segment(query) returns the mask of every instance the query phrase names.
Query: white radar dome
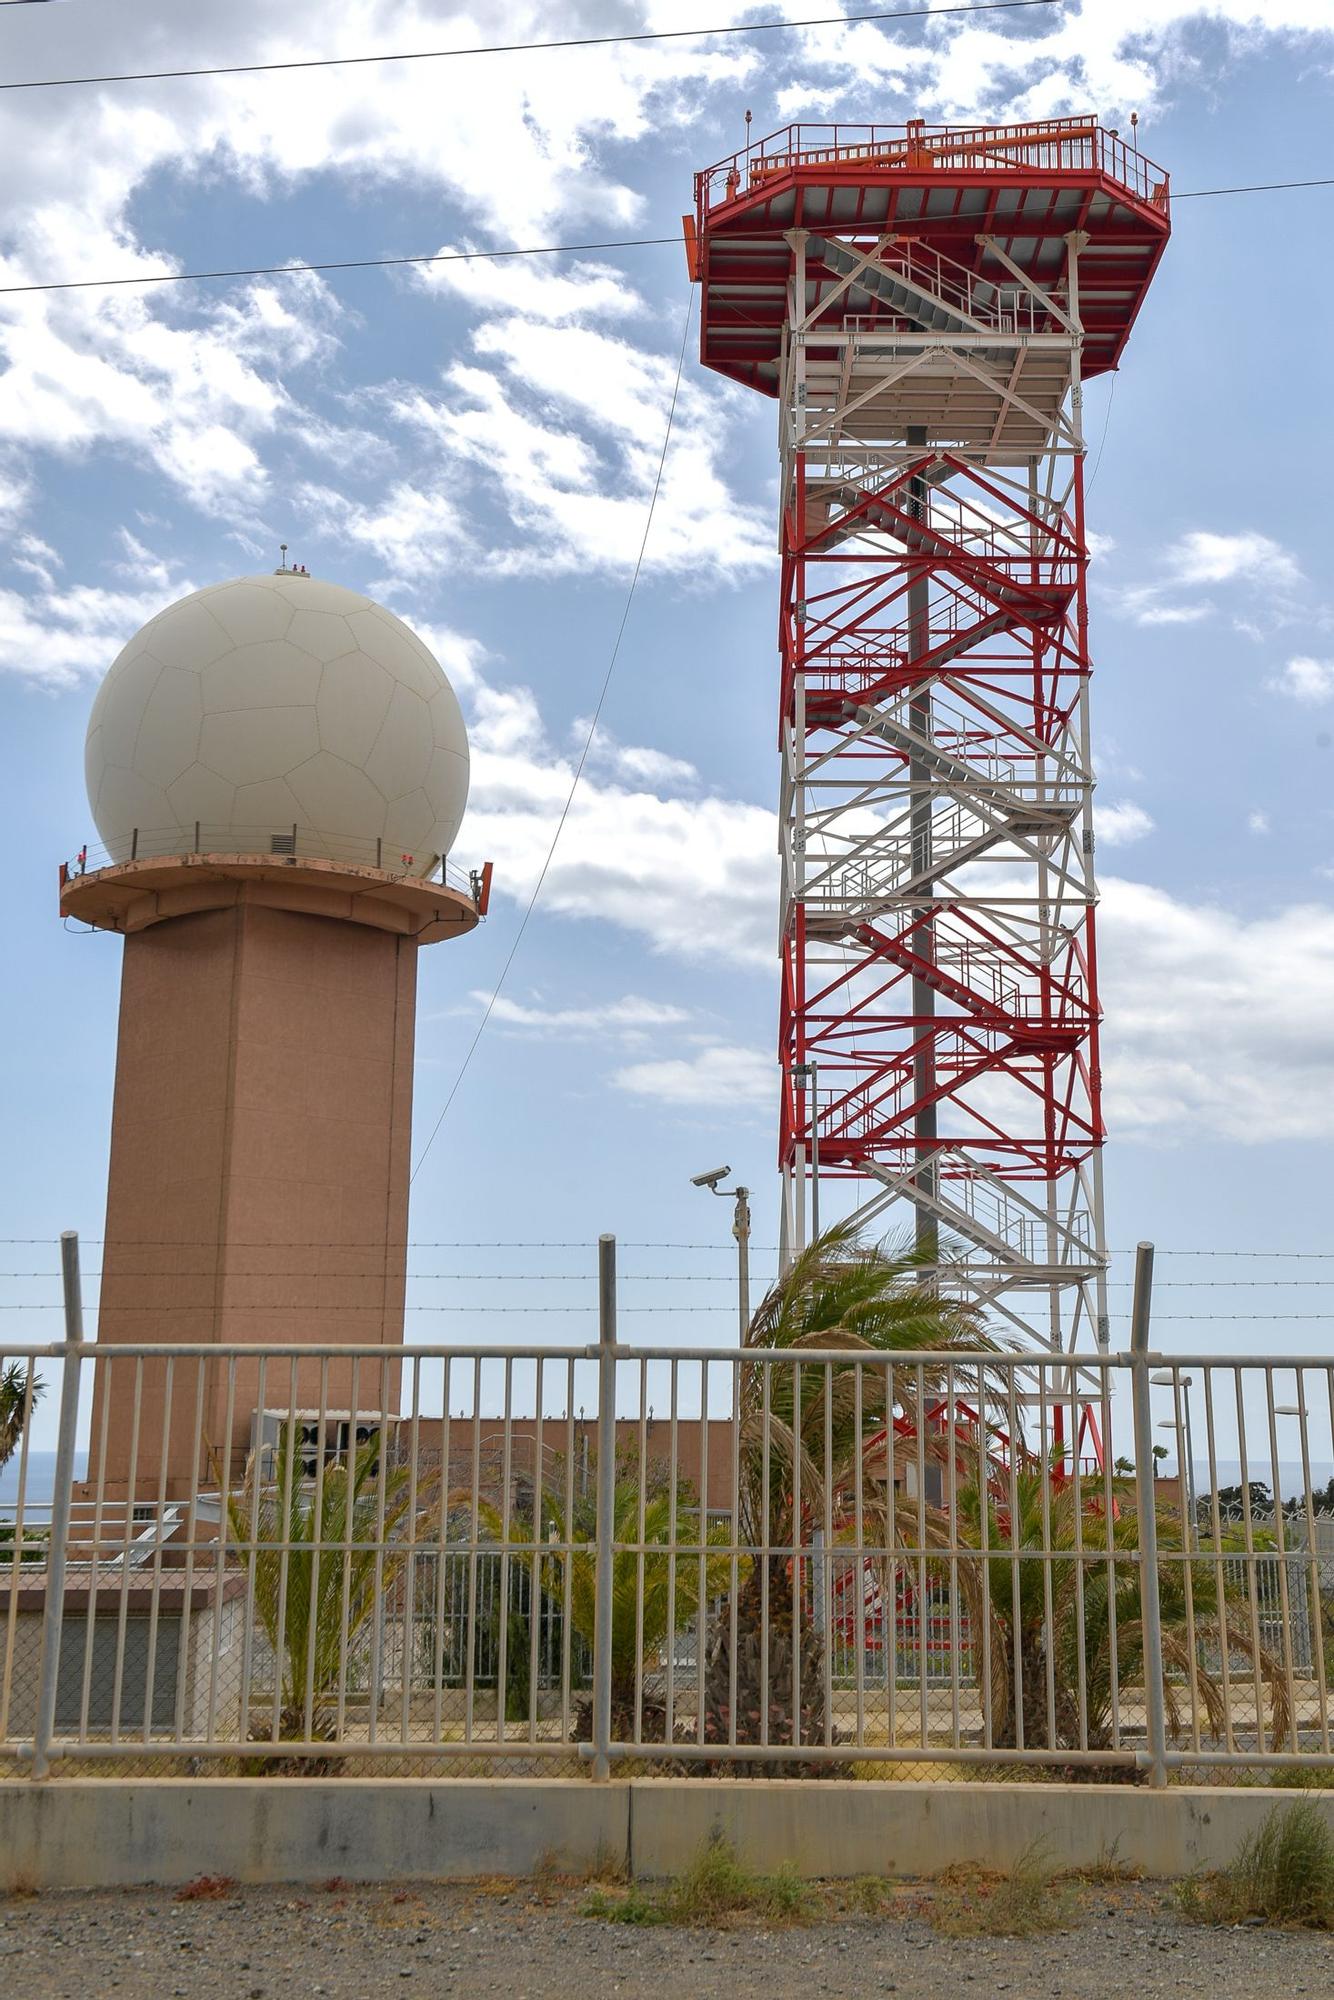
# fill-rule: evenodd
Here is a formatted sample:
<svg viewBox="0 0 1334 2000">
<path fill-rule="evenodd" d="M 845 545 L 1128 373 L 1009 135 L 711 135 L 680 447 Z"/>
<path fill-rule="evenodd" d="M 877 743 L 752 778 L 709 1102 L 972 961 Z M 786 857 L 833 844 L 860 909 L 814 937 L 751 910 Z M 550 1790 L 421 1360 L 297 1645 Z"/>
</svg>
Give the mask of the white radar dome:
<svg viewBox="0 0 1334 2000">
<path fill-rule="evenodd" d="M 113 859 L 177 852 L 194 845 L 211 852 L 288 852 L 294 827 L 297 852 L 396 869 L 405 855 L 421 873 L 451 850 L 466 804 L 469 775 L 468 741 L 457 698 L 434 655 L 397 616 L 363 595 L 296 570 L 226 581 L 193 593 L 152 618 L 114 660 L 95 698 L 86 740 L 86 781 L 95 824 Z"/>
</svg>

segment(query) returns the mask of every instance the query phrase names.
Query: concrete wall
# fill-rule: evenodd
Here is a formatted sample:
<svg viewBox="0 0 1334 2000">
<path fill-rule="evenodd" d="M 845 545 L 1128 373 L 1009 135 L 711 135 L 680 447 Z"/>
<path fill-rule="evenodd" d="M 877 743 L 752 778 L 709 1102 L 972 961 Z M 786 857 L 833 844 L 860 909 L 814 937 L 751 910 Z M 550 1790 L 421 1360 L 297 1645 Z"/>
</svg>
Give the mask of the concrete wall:
<svg viewBox="0 0 1334 2000">
<path fill-rule="evenodd" d="M 399 1366 L 274 1362 L 260 1392 L 258 1363 L 240 1362 L 231 1391 L 222 1367 L 188 1362 L 114 1365 L 116 1343 L 153 1341 L 398 1343 L 402 1339 L 417 942 L 373 926 L 240 901 L 134 931 L 125 940 L 89 1477 L 98 1481 L 104 1402 L 110 1405 L 103 1473 L 107 1498 L 123 1495 L 133 1467 L 138 1497 L 156 1493 L 165 1445 L 167 1495 L 186 1493 L 198 1468 L 208 1482 L 198 1431 L 213 1450 L 246 1450 L 253 1407 L 318 1406 L 365 1410 L 398 1407 Z"/>
<path fill-rule="evenodd" d="M 641 1779 L 598 1786 L 586 1780 L 158 1779 L 0 1781 L 0 1889 L 84 1887 L 183 1882 L 201 1874 L 224 1874 L 242 1881 L 392 1880 L 528 1874 L 545 1858 L 573 1872 L 607 1857 L 629 1865 L 636 1877 L 657 1878 L 681 1872 L 713 1833 L 728 1838 L 748 1863 L 766 1871 L 785 1861 L 811 1876 L 928 1876 L 958 1862 L 1005 1868 L 1041 1839 L 1057 1866 L 1071 1868 L 1113 1861 L 1157 1877 L 1177 1877 L 1226 1863 L 1275 1803 L 1292 1804 L 1292 1792 L 1175 1787 L 1157 1796 L 1137 1787 Z M 1334 1795 L 1314 1793 L 1312 1797 L 1334 1824 Z"/>
</svg>

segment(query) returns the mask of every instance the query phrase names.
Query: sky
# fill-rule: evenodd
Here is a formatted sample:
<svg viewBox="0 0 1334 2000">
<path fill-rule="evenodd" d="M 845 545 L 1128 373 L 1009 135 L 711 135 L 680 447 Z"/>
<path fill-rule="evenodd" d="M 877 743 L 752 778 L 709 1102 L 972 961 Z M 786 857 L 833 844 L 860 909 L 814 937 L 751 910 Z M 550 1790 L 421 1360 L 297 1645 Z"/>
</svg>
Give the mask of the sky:
<svg viewBox="0 0 1334 2000">
<path fill-rule="evenodd" d="M 678 231 L 695 170 L 788 121 L 999 120 L 1096 112 L 1169 170 L 1175 192 L 1334 176 L 1334 0 L 1076 0 L 1016 11 L 274 74 L 0 93 L 0 284 L 662 236 L 665 247 L 193 284 L 0 294 L 0 723 L 9 908 L 0 1018 L 4 1334 L 55 1337 L 52 1240 L 63 1227 L 101 1236 L 121 945 L 60 926 L 56 868 L 94 834 L 82 784 L 82 740 L 97 680 L 141 622 L 186 590 L 292 558 L 385 602 L 432 643 L 464 702 L 473 748 L 473 795 L 453 859 L 496 864 L 491 917 L 473 936 L 422 954 L 411 1236 L 420 1337 L 587 1338 L 597 1234 L 621 1238 L 626 1337 L 699 1341 L 729 1336 L 730 1209 L 688 1179 L 726 1161 L 753 1189 L 758 1273 L 776 1241 L 776 444 L 772 403 L 699 369 L 693 324 L 661 487 L 600 724 L 538 903 L 476 1052 L 424 1157 L 541 868 L 628 603 L 691 297 Z M 1133 1242 L 1160 1245 L 1157 1340 L 1169 1347 L 1327 1352 L 1334 1305 L 1329 1189 L 1334 1116 L 1334 587 L 1327 570 L 1332 188 L 1178 201 L 1171 244 L 1117 374 L 1088 390 L 1092 599 L 1114 1343 L 1124 1335 Z M 464 46 L 836 13 L 836 5 L 629 0 L 331 1 L 307 11 L 243 0 L 60 0 L 0 9 L 0 80 Z"/>
</svg>

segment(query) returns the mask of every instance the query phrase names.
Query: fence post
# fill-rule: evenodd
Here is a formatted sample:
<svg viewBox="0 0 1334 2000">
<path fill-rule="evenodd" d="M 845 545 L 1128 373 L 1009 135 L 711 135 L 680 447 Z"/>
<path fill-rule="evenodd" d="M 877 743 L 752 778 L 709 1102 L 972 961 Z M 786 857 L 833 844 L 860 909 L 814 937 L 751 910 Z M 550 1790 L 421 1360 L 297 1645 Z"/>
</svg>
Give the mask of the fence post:
<svg viewBox="0 0 1334 2000">
<path fill-rule="evenodd" d="M 1165 1701 L 1162 1644 L 1150 1383 L 1149 1338 L 1154 1246 L 1141 1240 L 1136 1251 L 1131 1334 L 1132 1399 L 1136 1473 L 1141 1614 L 1149 1782 L 1155 1789 L 1167 1786 Z"/>
<path fill-rule="evenodd" d="M 34 1735 L 32 1777 L 44 1780 L 50 1773 L 50 1747 L 54 1737 L 78 1413 L 81 1363 L 84 1344 L 78 1235 L 70 1230 L 60 1236 L 65 1326 L 60 1403 L 44 1607 L 38 1705 Z"/>
<path fill-rule="evenodd" d="M 606 1233 L 599 1238 L 599 1376 L 595 1609 L 593 1676 L 593 1740 L 595 1781 L 609 1779 L 612 1711 L 613 1622 L 613 1581 L 616 1462 L 616 1239 Z"/>
</svg>

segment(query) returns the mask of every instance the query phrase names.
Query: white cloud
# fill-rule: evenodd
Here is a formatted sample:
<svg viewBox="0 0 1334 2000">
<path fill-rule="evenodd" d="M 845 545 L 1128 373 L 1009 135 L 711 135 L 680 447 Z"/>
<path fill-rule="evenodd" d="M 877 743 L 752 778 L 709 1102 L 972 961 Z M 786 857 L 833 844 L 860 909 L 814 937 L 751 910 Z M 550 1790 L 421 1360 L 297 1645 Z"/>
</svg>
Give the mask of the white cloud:
<svg viewBox="0 0 1334 2000">
<path fill-rule="evenodd" d="M 11 558 L 14 567 L 34 577 L 45 587 L 54 584 L 54 572 L 64 565 L 58 552 L 38 536 L 31 534 L 21 534 L 14 540 L 14 552 Z"/>
<path fill-rule="evenodd" d="M 1147 108 L 1190 59 L 1181 38 L 1191 21 L 1221 22 L 1238 47 L 1279 32 L 1329 31 L 1327 0 L 1086 0 L 1046 19 L 858 23 L 714 43 L 683 40 L 451 63 L 409 63 L 81 92 L 20 93 L 8 100 L 0 162 L 7 198 L 0 269 L 11 284 L 90 270 L 169 274 L 180 262 L 140 221 L 141 192 L 209 182 L 262 199 L 327 178 L 348 191 L 426 191 L 454 208 L 455 241 L 520 246 L 579 231 L 657 233 L 661 226 L 626 173 L 636 143 L 698 131 L 700 157 L 712 147 L 717 113 L 753 80 L 771 87 L 783 112 L 815 93 L 844 115 L 874 89 L 884 115 L 1030 116 L 1088 106 Z M 476 316 L 474 357 L 454 367 L 411 449 L 433 428 L 439 461 L 422 473 L 400 459 L 368 490 L 376 441 L 363 431 L 355 454 L 340 450 L 338 428 L 306 406 L 300 372 L 328 362 L 340 328 L 334 295 L 315 276 L 260 281 L 222 295 L 192 288 L 28 295 L 0 301 L 0 344 L 10 368 L 0 391 L 0 437 L 73 457 L 100 445 L 154 463 L 179 491 L 253 541 L 256 510 L 298 486 L 280 460 L 284 447 L 323 450 L 359 474 L 353 489 L 324 494 L 321 515 L 358 544 L 386 544 L 386 575 L 409 578 L 485 556 L 498 571 L 626 567 L 637 549 L 673 358 L 637 347 L 608 330 L 662 311 L 620 268 L 585 256 L 559 268 L 534 261 L 430 266 L 399 281 Z M 663 570 L 732 574 L 770 559 L 771 520 L 736 503 L 729 489 L 729 387 L 715 378 L 703 394 L 687 381 L 648 563 Z M 348 51 L 679 24 L 664 0 L 630 0 L 618 10 L 494 0 L 480 28 L 466 7 L 437 0 L 331 0 L 319 11 L 324 47 Z M 234 46 L 257 64 L 306 52 L 301 19 L 262 0 L 194 0 L 169 21 L 170 56 L 186 64 Z M 85 10 L 78 53 L 88 69 L 150 68 L 163 59 L 166 17 L 150 6 Z M 6 25 L 16 67 L 61 68 L 59 33 L 36 19 Z M 479 532 L 456 491 L 464 483 L 508 520 Z M 747 11 L 720 0 L 720 26 Z M 430 407 L 398 403 L 409 426 Z"/>
<path fill-rule="evenodd" d="M 1152 588 L 1137 588 L 1121 593 L 1120 608 L 1140 626 L 1183 625 L 1196 623 L 1211 615 L 1214 607 L 1207 600 L 1184 605 L 1163 603 Z"/>
<path fill-rule="evenodd" d="M 292 390 L 300 368 L 328 356 L 339 307 L 321 280 L 308 274 L 285 281 L 281 299 L 271 285 L 252 283 L 220 301 L 203 294 L 165 300 L 132 291 L 61 293 L 0 300 L 0 442 L 77 458 L 96 445 L 108 445 L 156 466 L 195 506 L 232 513 L 262 500 L 268 478 L 258 445 L 282 423 L 293 422 L 299 409 Z M 71 256 L 71 268 L 126 266 L 127 255 L 116 231 L 92 225 Z M 129 268 L 163 268 L 162 260 L 131 253 Z M 12 280 L 28 268 L 16 258 L 0 263 Z"/>
<path fill-rule="evenodd" d="M 162 608 L 162 593 L 154 588 L 141 592 L 115 591 L 85 585 L 66 588 L 51 586 L 30 597 L 0 589 L 0 670 L 58 691 L 104 673 L 120 649 L 149 618 Z M 183 583 L 174 587 L 181 595 L 192 586 Z"/>
<path fill-rule="evenodd" d="M 1111 1134 L 1189 1144 L 1208 1137 L 1245 1143 L 1334 1138 L 1334 909 L 1324 903 L 1295 907 L 1251 921 L 1221 907 L 1186 903 L 1150 885 L 1112 878 L 1103 880 L 1100 930 L 1107 1112 Z"/>
<path fill-rule="evenodd" d="M 1268 812 L 1262 809 L 1257 808 L 1250 811 L 1247 818 L 1247 827 L 1249 832 L 1257 836 L 1267 836 L 1271 830 L 1271 824 Z"/>
<path fill-rule="evenodd" d="M 1100 885 L 1105 1067 L 1112 1134 L 1181 1144 L 1204 1137 L 1247 1143 L 1286 1138 L 1334 1137 L 1334 910 L 1318 904 L 1251 921 L 1225 908 L 1186 902 L 1155 886 L 1110 876 Z M 751 965 L 773 975 L 772 914 L 776 893 L 775 818 L 769 811 L 733 801 L 670 799 L 585 779 L 548 878 L 541 906 L 551 912 L 610 922 L 674 956 Z M 569 765 L 550 750 L 530 694 L 489 690 L 475 734 L 478 809 L 467 820 L 469 848 L 498 855 L 497 889 L 526 899 L 569 784 Z M 762 1054 L 715 1040 L 690 1053 L 627 1064 L 614 1079 L 626 1091 L 680 1105 L 772 1101 L 773 1063 Z"/>
<path fill-rule="evenodd" d="M 1187 586 L 1216 584 L 1242 580 L 1261 580 L 1280 587 L 1298 582 L 1301 573 L 1295 558 L 1277 542 L 1260 532 L 1248 531 L 1226 534 L 1197 530 L 1184 534 L 1164 552 L 1164 562 L 1174 582 Z"/>
<path fill-rule="evenodd" d="M 1015 120 L 1085 113 L 1095 105 L 1110 122 L 1123 124 L 1132 110 L 1149 115 L 1197 60 L 1187 31 L 1207 21 L 1224 29 L 1235 57 L 1273 35 L 1304 33 L 1327 38 L 1334 30 L 1326 0 L 1086 0 L 1012 25 L 1006 22 L 942 18 L 918 34 L 883 32 L 870 23 L 816 28 L 801 35 L 796 80 L 779 90 L 776 101 L 780 116 L 847 117 L 874 96 L 887 119 L 914 112 L 932 119 Z M 1141 124 L 1141 140 L 1152 151 L 1152 134 Z"/>
<path fill-rule="evenodd" d="M 1308 656 L 1296 656 L 1289 659 L 1284 666 L 1267 684 L 1271 690 L 1306 706 L 1320 706 L 1334 699 L 1334 660 L 1323 660 Z"/>
<path fill-rule="evenodd" d="M 457 497 L 472 488 L 488 509 L 503 514 L 509 532 L 473 534 L 469 562 L 498 574 L 566 573 L 630 568 L 638 558 L 658 471 L 676 371 L 675 354 L 646 351 L 600 328 L 511 317 L 484 320 L 472 337 L 478 363 L 456 361 L 445 370 L 443 395 L 406 392 L 391 401 L 392 415 L 414 434 L 414 458 L 426 447 L 435 461 L 400 493 L 399 519 L 390 532 L 377 529 L 389 560 L 421 567 L 440 556 L 439 537 L 419 533 L 411 518 L 413 505 L 427 514 L 442 495 L 458 529 Z M 723 473 L 731 405 L 724 387 L 682 382 L 644 560 L 645 569 L 730 577 L 772 562 L 773 525 L 758 507 L 737 501 Z"/>
<path fill-rule="evenodd" d="M 612 1081 L 621 1090 L 677 1107 L 707 1107 L 730 1111 L 741 1105 L 772 1106 L 777 1097 L 777 1065 L 774 1057 L 744 1046 L 718 1043 L 701 1048 L 694 1056 L 645 1061 L 629 1065 L 615 1072 Z"/>
<path fill-rule="evenodd" d="M 1273 538 L 1252 530 L 1223 533 L 1207 530 L 1190 530 L 1167 547 L 1159 561 L 1165 580 L 1122 587 L 1111 594 L 1118 610 L 1142 627 L 1194 624 L 1212 615 L 1217 607 L 1209 597 L 1183 598 L 1175 594 L 1210 587 L 1244 586 L 1263 587 L 1271 600 L 1265 608 L 1271 621 L 1280 616 L 1283 602 L 1303 580 L 1296 558 Z M 1236 614 L 1232 623 L 1255 638 L 1262 635 L 1255 619 Z"/>
<path fill-rule="evenodd" d="M 696 960 L 772 968 L 775 964 L 776 830 L 773 812 L 737 800 L 666 798 L 644 784 L 626 784 L 585 769 L 543 886 L 540 909 L 549 913 L 609 921 L 646 940 L 653 949 Z M 468 850 L 496 861 L 495 893 L 527 902 L 571 787 L 573 760 L 550 745 L 530 691 L 483 688 L 476 695 L 471 732 L 472 786 L 465 830 Z"/>
<path fill-rule="evenodd" d="M 700 774 L 693 762 L 648 746 L 622 744 L 600 725 L 589 754 L 589 764 L 633 786 L 648 786 L 661 790 L 692 790 L 700 784 Z M 589 717 L 578 717 L 570 727 L 570 740 L 577 750 L 587 738 Z"/>
<path fill-rule="evenodd" d="M 642 198 L 601 155 L 678 117 L 680 94 L 703 92 L 754 67 L 752 51 L 676 42 L 465 64 L 412 63 L 271 77 L 183 80 L 168 88 L 19 94 L 7 100 L 0 158 L 7 205 L 0 240 L 0 279 L 14 285 L 94 271 L 162 276 L 181 266 L 142 230 L 134 205 L 147 180 L 169 188 L 202 176 L 260 198 L 329 175 L 350 191 L 408 188 L 446 194 L 465 218 L 483 225 L 488 245 L 546 241 L 582 228 L 611 236 L 637 227 Z M 102 445 L 152 462 L 196 505 L 237 515 L 263 504 L 274 469 L 271 440 L 318 449 L 323 422 L 301 408 L 298 371 L 328 361 L 341 309 L 318 277 L 290 277 L 215 293 L 198 287 L 12 295 L 0 301 L 0 439 L 71 455 Z M 576 313 L 629 318 L 644 304 L 614 269 L 586 260 L 545 275 L 535 263 L 436 267 L 419 285 L 469 297 L 479 308 L 556 324 Z M 564 11 L 495 3 L 479 29 L 465 9 L 405 0 L 332 0 L 319 12 L 324 47 L 359 50 L 560 33 Z M 204 61 L 232 44 L 257 64 L 307 52 L 299 23 L 260 0 L 197 0 L 170 20 L 171 59 Z M 157 8 L 92 9 L 81 26 L 79 62 L 91 69 L 153 68 L 167 52 Z M 68 67 L 59 37 L 36 22 L 7 24 L 10 64 L 37 72 Z M 582 10 L 566 14 L 575 33 L 584 22 Z"/>
<path fill-rule="evenodd" d="M 418 267 L 413 280 L 424 289 L 457 295 L 475 310 L 499 311 L 535 321 L 558 322 L 597 317 L 621 318 L 645 313 L 646 301 L 630 284 L 623 272 L 607 264 L 577 260 L 563 270 L 538 258 L 517 258 L 500 262 L 462 262 Z M 440 255 L 459 254 L 455 245 L 442 245 Z M 464 250 L 487 247 L 466 244 Z"/>
<path fill-rule="evenodd" d="M 502 994 L 492 1004 L 492 1019 L 503 1025 L 545 1037 L 576 1038 L 614 1036 L 620 1039 L 639 1041 L 650 1031 L 682 1025 L 692 1019 L 688 1010 L 632 994 L 611 1002 L 581 1007 L 552 1008 L 515 1001 Z M 474 991 L 470 997 L 473 1002 L 485 1007 L 490 995 Z"/>
<path fill-rule="evenodd" d="M 1126 845 L 1138 841 L 1154 830 L 1154 821 L 1145 809 L 1132 801 L 1122 801 L 1095 809 L 1096 830 L 1099 841 L 1106 845 Z"/>
</svg>

